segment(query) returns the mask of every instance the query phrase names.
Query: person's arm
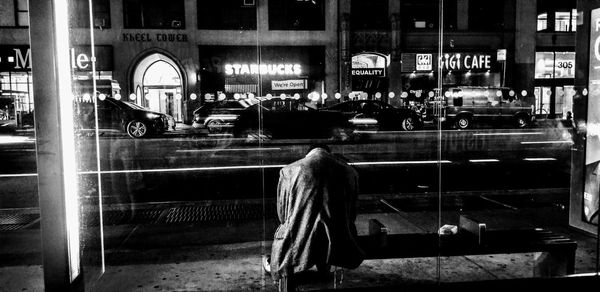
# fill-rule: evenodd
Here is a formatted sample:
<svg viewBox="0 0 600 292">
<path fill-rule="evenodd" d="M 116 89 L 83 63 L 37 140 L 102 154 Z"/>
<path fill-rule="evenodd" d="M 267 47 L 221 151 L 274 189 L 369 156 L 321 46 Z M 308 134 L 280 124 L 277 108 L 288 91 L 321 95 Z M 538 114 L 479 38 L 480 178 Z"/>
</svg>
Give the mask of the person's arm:
<svg viewBox="0 0 600 292">
<path fill-rule="evenodd" d="M 289 189 L 287 186 L 287 181 L 285 177 L 284 176 L 284 171 L 285 170 L 281 169 L 279 174 L 279 178 L 277 190 L 277 213 L 279 220 L 280 223 L 283 223 L 285 221 L 287 214 L 286 215 L 287 197 L 288 199 L 287 193 Z"/>
</svg>

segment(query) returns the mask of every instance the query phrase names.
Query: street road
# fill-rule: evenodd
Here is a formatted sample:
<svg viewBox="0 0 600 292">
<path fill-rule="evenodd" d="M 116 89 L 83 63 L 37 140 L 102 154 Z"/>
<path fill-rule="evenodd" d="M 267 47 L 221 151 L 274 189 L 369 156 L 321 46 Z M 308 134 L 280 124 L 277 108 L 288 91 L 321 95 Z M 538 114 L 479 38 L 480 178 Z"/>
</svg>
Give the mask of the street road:
<svg viewBox="0 0 600 292">
<path fill-rule="evenodd" d="M 345 140 L 276 140 L 238 139 L 227 136 L 171 133 L 165 136 L 146 139 L 133 139 L 121 136 L 101 136 L 98 140 L 93 136 L 81 136 L 78 141 L 82 195 L 86 199 L 94 203 L 101 188 L 104 202 L 118 203 L 270 198 L 275 196 L 279 168 L 302 157 L 311 143 L 320 142 L 329 144 L 334 153 L 341 155 L 358 169 L 361 179 L 361 194 L 399 196 L 406 194 L 436 192 L 441 187 L 441 191 L 484 191 L 569 188 L 571 136 L 570 129 L 560 128 L 532 128 L 528 129 L 494 129 L 399 132 L 360 132 Z M 35 143 L 22 137 L 19 141 L 0 144 L 0 180 L 4 186 L 0 198 L 0 208 L 29 207 L 37 205 L 36 193 Z"/>
</svg>

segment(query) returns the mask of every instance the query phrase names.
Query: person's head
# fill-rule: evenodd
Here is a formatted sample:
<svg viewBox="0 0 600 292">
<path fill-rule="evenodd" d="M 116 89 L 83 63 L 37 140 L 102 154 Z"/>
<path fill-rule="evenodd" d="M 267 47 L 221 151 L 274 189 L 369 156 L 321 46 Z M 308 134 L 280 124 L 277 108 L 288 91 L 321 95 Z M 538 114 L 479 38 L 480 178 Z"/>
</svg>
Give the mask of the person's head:
<svg viewBox="0 0 600 292">
<path fill-rule="evenodd" d="M 326 151 L 326 152 L 331 153 L 331 152 L 330 148 L 326 145 L 321 143 L 314 143 L 316 144 L 311 144 L 308 149 L 307 152 L 308 153 L 314 149 L 319 148 L 320 148 Z"/>
</svg>

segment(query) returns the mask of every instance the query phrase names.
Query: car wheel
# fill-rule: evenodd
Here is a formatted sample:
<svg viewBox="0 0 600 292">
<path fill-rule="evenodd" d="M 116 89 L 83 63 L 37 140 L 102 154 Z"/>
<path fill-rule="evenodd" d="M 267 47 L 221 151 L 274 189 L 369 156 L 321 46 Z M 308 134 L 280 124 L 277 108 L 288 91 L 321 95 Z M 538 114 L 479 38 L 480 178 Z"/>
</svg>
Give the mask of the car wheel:
<svg viewBox="0 0 600 292">
<path fill-rule="evenodd" d="M 128 135 L 133 138 L 142 138 L 147 136 L 149 131 L 149 130 L 148 126 L 144 122 L 137 120 L 133 120 L 127 124 L 126 130 Z"/>
<path fill-rule="evenodd" d="M 416 126 L 414 118 L 410 117 L 407 117 L 402 120 L 402 129 L 405 131 L 411 131 L 415 130 Z"/>
<path fill-rule="evenodd" d="M 456 128 L 461 129 L 466 129 L 470 127 L 471 125 L 471 119 L 467 116 L 463 115 L 458 117 L 455 123 Z"/>
<path fill-rule="evenodd" d="M 528 123 L 526 116 L 522 115 L 520 115 L 516 117 L 516 126 L 519 128 L 523 128 L 527 127 Z"/>
<path fill-rule="evenodd" d="M 222 133 L 223 131 L 222 125 L 223 125 L 222 121 L 218 120 L 210 120 L 207 124 L 208 132 L 212 134 Z"/>
</svg>

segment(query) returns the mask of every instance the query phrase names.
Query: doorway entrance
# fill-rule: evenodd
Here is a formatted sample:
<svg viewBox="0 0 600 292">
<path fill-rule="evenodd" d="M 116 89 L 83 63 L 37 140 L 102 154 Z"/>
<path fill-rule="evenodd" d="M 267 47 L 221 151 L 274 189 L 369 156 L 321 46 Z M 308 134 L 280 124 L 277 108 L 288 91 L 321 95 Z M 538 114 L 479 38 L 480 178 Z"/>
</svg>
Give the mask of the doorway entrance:
<svg viewBox="0 0 600 292">
<path fill-rule="evenodd" d="M 138 64 L 134 71 L 133 88 L 136 88 L 135 103 L 148 108 L 154 111 L 170 115 L 174 118 L 176 122 L 183 122 L 184 117 L 183 104 L 183 87 L 181 71 L 175 62 L 169 57 L 160 53 L 154 53 L 142 59 Z"/>
</svg>

